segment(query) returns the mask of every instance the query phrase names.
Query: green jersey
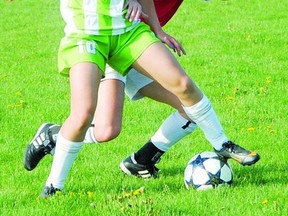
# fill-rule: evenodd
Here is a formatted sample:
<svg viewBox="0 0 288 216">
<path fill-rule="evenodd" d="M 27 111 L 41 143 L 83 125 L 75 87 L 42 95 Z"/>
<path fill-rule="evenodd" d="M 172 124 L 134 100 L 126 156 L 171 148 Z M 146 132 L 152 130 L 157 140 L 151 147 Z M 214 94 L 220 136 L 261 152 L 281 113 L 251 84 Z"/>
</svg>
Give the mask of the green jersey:
<svg viewBox="0 0 288 216">
<path fill-rule="evenodd" d="M 65 30 L 66 35 L 68 35 L 76 33 L 92 35 L 117 35 L 122 34 L 134 28 L 140 21 L 136 22 L 129 22 L 125 17 L 127 9 L 123 7 L 128 0 L 61 0 L 60 4 L 61 14 L 63 18 L 66 23 Z"/>
</svg>

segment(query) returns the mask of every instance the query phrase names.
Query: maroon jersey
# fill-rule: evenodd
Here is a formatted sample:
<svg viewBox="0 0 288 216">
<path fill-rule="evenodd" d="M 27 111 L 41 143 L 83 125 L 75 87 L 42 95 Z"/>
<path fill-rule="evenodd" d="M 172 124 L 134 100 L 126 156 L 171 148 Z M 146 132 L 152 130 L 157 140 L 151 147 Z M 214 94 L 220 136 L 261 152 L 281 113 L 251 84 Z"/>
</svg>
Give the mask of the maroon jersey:
<svg viewBox="0 0 288 216">
<path fill-rule="evenodd" d="M 161 26 L 164 26 L 173 16 L 176 12 L 180 5 L 182 4 L 183 0 L 154 0 L 154 3 L 157 15 Z"/>
</svg>

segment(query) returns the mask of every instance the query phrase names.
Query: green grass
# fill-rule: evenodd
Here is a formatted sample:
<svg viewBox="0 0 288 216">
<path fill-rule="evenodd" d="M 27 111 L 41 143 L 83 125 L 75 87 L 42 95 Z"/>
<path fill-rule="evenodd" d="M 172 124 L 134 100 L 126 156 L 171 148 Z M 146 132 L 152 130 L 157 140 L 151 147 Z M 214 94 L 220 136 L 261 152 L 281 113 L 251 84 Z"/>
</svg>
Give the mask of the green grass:
<svg viewBox="0 0 288 216">
<path fill-rule="evenodd" d="M 123 131 L 117 139 L 106 144 L 85 146 L 79 155 L 62 193 L 48 200 L 41 200 L 37 198 L 49 173 L 52 157 L 47 156 L 33 172 L 27 172 L 22 165 L 23 151 L 41 123 L 48 121 L 61 124 L 66 118 L 69 108 L 69 89 L 68 80 L 57 73 L 57 52 L 58 44 L 63 34 L 63 23 L 59 14 L 58 1 L 16 1 L 0 1 L 0 60 L 0 140 L 1 146 L 0 167 L 0 215 L 239 215 L 286 215 L 288 211 L 287 136 L 288 100 L 287 96 L 288 40 L 287 30 L 288 16 L 288 2 L 275 0 L 249 1 L 239 0 L 185 1 L 176 16 L 164 29 L 181 41 L 187 52 L 187 56 L 178 58 L 182 65 L 211 100 L 228 136 L 243 146 L 258 151 L 262 158 L 255 166 L 243 167 L 231 160 L 234 173 L 234 183 L 232 187 L 199 192 L 185 189 L 183 182 L 183 172 L 187 161 L 194 155 L 202 151 L 211 149 L 200 130 L 182 140 L 164 155 L 159 166 L 161 173 L 159 178 L 146 181 L 140 179 L 127 177 L 120 172 L 118 165 L 121 160 L 144 144 L 164 120 L 173 110 L 166 106 L 147 99 L 133 103 L 126 99 L 124 112 Z M 138 194 L 136 190 L 143 187 L 144 191 Z"/>
</svg>

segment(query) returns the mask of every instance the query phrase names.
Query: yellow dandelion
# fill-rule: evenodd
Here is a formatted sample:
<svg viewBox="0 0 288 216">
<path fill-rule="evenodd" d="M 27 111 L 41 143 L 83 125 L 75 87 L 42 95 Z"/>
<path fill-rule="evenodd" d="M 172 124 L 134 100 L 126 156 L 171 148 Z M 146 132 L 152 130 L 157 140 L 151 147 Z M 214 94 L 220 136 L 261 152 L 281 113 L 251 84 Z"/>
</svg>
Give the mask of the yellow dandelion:
<svg viewBox="0 0 288 216">
<path fill-rule="evenodd" d="M 272 81 L 270 76 L 268 77 L 266 77 L 266 83 L 271 83 Z"/>
<path fill-rule="evenodd" d="M 234 97 L 230 96 L 228 96 L 227 95 L 226 100 L 230 100 L 230 101 L 234 100 Z"/>
<path fill-rule="evenodd" d="M 270 125 L 267 126 L 267 131 L 272 134 L 276 132 L 275 131 L 274 128 Z"/>
<path fill-rule="evenodd" d="M 94 197 L 94 193 L 90 191 L 87 192 L 89 198 L 93 198 Z"/>
<path fill-rule="evenodd" d="M 250 41 L 251 39 L 251 35 L 249 33 L 246 37 L 246 40 Z"/>
<path fill-rule="evenodd" d="M 26 101 L 22 100 L 19 100 L 19 102 L 15 104 L 11 104 L 7 105 L 7 108 L 10 109 L 18 108 L 26 106 L 27 102 L 26 104 Z"/>
<path fill-rule="evenodd" d="M 131 197 L 131 193 L 125 192 L 123 192 L 123 194 L 118 196 L 118 200 L 121 200 L 126 198 L 130 198 Z"/>
<path fill-rule="evenodd" d="M 256 129 L 254 127 L 250 127 L 247 129 L 249 132 L 252 132 Z"/>
<path fill-rule="evenodd" d="M 123 194 L 123 198 L 127 198 L 131 197 L 131 193 L 126 192 Z"/>
<path fill-rule="evenodd" d="M 139 189 L 134 190 L 132 194 L 135 196 L 140 194 L 144 192 L 144 187 L 140 187 Z"/>
<path fill-rule="evenodd" d="M 268 200 L 266 199 L 262 201 L 263 206 L 264 205 L 268 203 Z"/>
<path fill-rule="evenodd" d="M 260 87 L 259 90 L 261 93 L 266 93 L 267 91 L 265 87 Z"/>
</svg>

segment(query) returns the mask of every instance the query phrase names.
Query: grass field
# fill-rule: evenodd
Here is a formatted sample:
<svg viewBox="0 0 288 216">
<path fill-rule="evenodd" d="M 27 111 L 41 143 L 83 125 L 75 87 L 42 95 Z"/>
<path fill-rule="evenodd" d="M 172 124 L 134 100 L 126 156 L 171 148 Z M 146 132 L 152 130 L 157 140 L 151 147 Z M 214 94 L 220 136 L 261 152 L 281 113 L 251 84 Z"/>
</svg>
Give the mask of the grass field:
<svg viewBox="0 0 288 216">
<path fill-rule="evenodd" d="M 71 171 L 63 192 L 56 196 L 46 200 L 39 200 L 38 197 L 49 173 L 52 157 L 47 156 L 34 171 L 28 172 L 23 168 L 22 159 L 24 149 L 40 125 L 44 122 L 62 123 L 67 116 L 69 109 L 69 90 L 68 79 L 57 74 L 57 52 L 58 44 L 63 34 L 63 24 L 59 11 L 58 1 L 36 1 L 20 0 L 8 1 L 2 0 L 0 4 L 0 139 L 1 148 L 0 165 L 0 215 L 166 215 L 283 215 L 287 215 L 288 209 L 288 158 L 287 154 L 288 114 L 288 71 L 288 34 L 287 30 L 288 16 L 288 1 L 268 0 L 237 0 L 185 1 L 177 14 L 164 29 L 181 41 L 187 52 L 186 56 L 178 58 L 182 65 L 210 99 L 228 136 L 237 143 L 252 150 L 256 150 L 261 156 L 261 160 L 252 167 L 244 167 L 230 160 L 234 173 L 234 184 L 229 188 L 221 188 L 200 192 L 185 189 L 183 182 L 183 172 L 186 164 L 191 157 L 199 152 L 212 149 L 200 130 L 182 140 L 163 156 L 158 166 L 162 170 L 159 178 L 146 181 L 125 176 L 120 172 L 118 165 L 121 160 L 144 144 L 173 109 L 147 99 L 132 103 L 126 97 L 122 133 L 117 139 L 106 144 L 85 146 L 80 153 Z"/>
</svg>

